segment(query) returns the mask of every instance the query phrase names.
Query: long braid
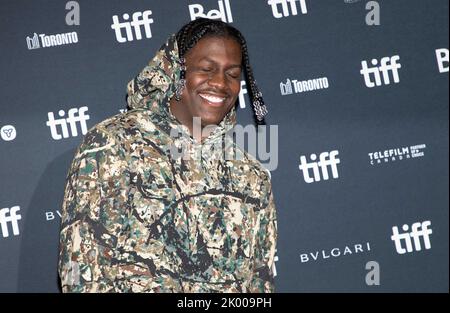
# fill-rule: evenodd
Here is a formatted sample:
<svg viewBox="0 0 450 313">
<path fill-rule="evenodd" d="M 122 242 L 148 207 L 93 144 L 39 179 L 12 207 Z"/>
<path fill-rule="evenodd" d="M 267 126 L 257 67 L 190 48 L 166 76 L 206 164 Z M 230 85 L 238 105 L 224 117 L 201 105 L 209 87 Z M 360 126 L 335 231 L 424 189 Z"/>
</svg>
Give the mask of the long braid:
<svg viewBox="0 0 450 313">
<path fill-rule="evenodd" d="M 184 55 L 199 42 L 203 37 L 208 35 L 228 37 L 232 37 L 240 44 L 242 52 L 242 63 L 244 70 L 244 76 L 248 89 L 252 104 L 252 108 L 258 125 L 265 124 L 264 117 L 268 112 L 261 93 L 258 88 L 255 80 L 252 68 L 250 64 L 247 44 L 245 39 L 239 30 L 221 21 L 214 20 L 203 18 L 199 18 L 183 26 L 177 34 L 176 36 L 179 50 L 180 59 L 184 62 Z M 181 79 L 185 79 L 185 71 L 181 70 Z"/>
<path fill-rule="evenodd" d="M 257 124 L 265 124 L 264 117 L 268 112 L 263 99 L 262 94 L 257 86 L 256 82 L 250 62 L 249 57 L 247 45 L 245 39 L 239 31 L 238 35 L 240 39 L 243 58 L 244 72 L 245 72 L 246 80 L 247 85 L 249 85 L 250 95 L 251 101 L 252 99 L 253 110 L 257 119 Z"/>
</svg>

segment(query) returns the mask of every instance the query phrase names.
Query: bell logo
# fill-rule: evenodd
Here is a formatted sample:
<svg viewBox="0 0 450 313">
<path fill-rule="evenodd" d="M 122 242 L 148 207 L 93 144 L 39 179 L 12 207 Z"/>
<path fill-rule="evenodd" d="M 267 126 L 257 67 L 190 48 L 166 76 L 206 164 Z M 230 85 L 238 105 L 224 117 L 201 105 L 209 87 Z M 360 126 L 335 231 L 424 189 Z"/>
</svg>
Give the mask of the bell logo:
<svg viewBox="0 0 450 313">
<path fill-rule="evenodd" d="M 449 71 L 449 50 L 445 48 L 440 48 L 442 49 L 436 49 L 435 51 L 438 67 L 440 73 L 450 72 Z"/>
<path fill-rule="evenodd" d="M 61 118 L 56 120 L 53 112 L 48 112 L 48 120 L 45 124 L 50 127 L 51 135 L 54 140 L 58 140 L 69 137 L 69 130 L 67 124 L 69 124 L 72 137 L 78 136 L 77 126 L 77 122 L 79 122 L 81 129 L 82 134 L 85 135 L 87 132 L 87 126 L 86 121 L 90 118 L 89 115 L 85 115 L 85 112 L 88 111 L 88 107 L 84 106 L 80 108 L 75 108 L 69 109 L 67 118 L 64 118 L 65 114 L 64 110 L 59 110 L 58 114 Z M 60 125 L 62 132 L 62 136 L 58 131 L 57 125 Z"/>
<path fill-rule="evenodd" d="M 15 236 L 19 235 L 19 229 L 18 220 L 22 219 L 21 218 L 21 215 L 16 213 L 20 210 L 20 206 L 15 206 L 13 207 L 0 209 L 0 221 L 1 231 L 3 238 L 9 237 L 9 231 L 8 224 L 11 224 L 12 230 L 13 235 Z"/>
<path fill-rule="evenodd" d="M 209 11 L 206 15 L 204 12 L 204 7 L 200 4 L 193 4 L 189 5 L 189 9 L 191 21 L 192 21 L 200 17 L 212 19 L 214 20 L 219 19 L 225 22 L 232 23 L 233 19 L 231 11 L 231 8 L 229 0 L 219 0 L 218 3 L 219 9 Z"/>
<path fill-rule="evenodd" d="M 421 251 L 422 249 L 421 240 L 419 239 L 423 238 L 424 246 L 426 250 L 431 249 L 430 234 L 432 234 L 432 229 L 428 228 L 432 223 L 429 221 L 425 221 L 421 223 L 420 222 L 414 223 L 411 227 L 411 232 L 409 232 L 409 227 L 406 223 L 402 227 L 404 233 L 399 233 L 398 226 L 393 226 L 392 229 L 393 233 L 391 237 L 392 241 L 394 241 L 396 250 L 398 254 L 412 253 L 415 248 L 415 251 Z M 406 250 L 402 244 L 403 241 L 406 245 Z M 414 243 L 414 249 L 412 248 Z"/>
</svg>

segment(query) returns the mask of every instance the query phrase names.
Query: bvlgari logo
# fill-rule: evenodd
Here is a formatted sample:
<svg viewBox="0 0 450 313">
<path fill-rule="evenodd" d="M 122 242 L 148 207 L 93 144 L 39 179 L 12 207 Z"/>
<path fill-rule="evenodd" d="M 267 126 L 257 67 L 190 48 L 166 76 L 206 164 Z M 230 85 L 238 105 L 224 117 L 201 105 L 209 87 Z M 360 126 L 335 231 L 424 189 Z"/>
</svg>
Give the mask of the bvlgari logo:
<svg viewBox="0 0 450 313">
<path fill-rule="evenodd" d="M 309 252 L 305 252 L 300 254 L 300 259 L 301 263 L 306 263 L 312 261 L 316 261 L 323 260 L 332 259 L 345 256 L 349 256 L 355 254 L 367 253 L 367 252 L 371 251 L 371 247 L 369 242 L 364 243 L 360 243 L 351 245 L 348 245 L 326 249 L 313 251 Z"/>
</svg>

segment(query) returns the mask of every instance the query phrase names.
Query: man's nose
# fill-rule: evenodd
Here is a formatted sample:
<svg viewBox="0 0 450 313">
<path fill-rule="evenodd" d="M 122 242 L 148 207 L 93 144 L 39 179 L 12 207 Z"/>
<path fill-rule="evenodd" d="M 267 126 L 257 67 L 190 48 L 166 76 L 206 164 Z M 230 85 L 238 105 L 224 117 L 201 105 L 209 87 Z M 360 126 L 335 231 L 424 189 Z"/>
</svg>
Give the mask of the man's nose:
<svg viewBox="0 0 450 313">
<path fill-rule="evenodd" d="M 208 81 L 208 83 L 209 85 L 218 89 L 226 89 L 227 85 L 227 83 L 225 73 L 222 73 L 221 71 L 217 71 L 213 73 Z"/>
</svg>

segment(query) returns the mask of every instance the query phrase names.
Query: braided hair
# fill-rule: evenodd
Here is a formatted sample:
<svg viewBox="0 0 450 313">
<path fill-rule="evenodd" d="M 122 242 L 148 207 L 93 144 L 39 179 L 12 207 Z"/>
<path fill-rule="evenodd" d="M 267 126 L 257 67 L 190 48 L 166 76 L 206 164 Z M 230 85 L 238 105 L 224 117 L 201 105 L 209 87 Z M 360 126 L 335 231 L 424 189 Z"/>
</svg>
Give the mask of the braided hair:
<svg viewBox="0 0 450 313">
<path fill-rule="evenodd" d="M 262 94 L 259 90 L 255 81 L 253 71 L 250 65 L 248 50 L 245 38 L 240 31 L 224 22 L 217 20 L 213 20 L 205 18 L 199 18 L 183 26 L 176 35 L 180 59 L 183 60 L 187 52 L 197 44 L 203 37 L 208 36 L 229 37 L 234 39 L 240 44 L 242 53 L 242 64 L 244 71 L 244 75 L 247 86 L 249 86 L 248 91 L 252 104 L 255 120 L 258 125 L 265 124 L 264 117 L 268 112 L 263 99 Z M 183 68 L 180 74 L 182 80 L 185 78 L 185 68 Z"/>
</svg>

